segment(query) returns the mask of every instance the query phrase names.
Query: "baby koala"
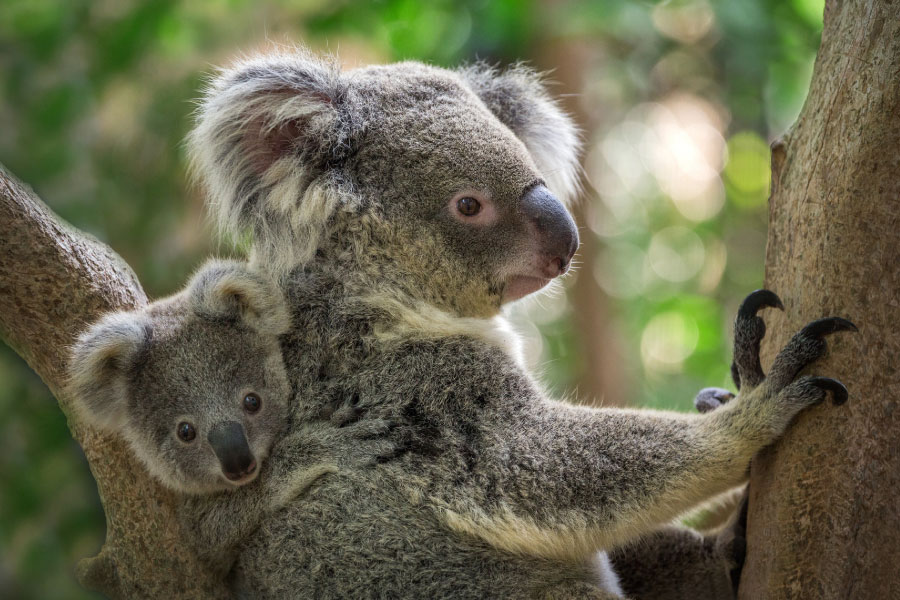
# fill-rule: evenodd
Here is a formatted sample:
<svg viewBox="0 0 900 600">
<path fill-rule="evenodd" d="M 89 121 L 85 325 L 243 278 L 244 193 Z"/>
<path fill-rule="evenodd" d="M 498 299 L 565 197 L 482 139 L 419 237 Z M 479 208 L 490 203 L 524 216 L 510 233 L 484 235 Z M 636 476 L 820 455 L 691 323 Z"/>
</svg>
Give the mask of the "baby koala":
<svg viewBox="0 0 900 600">
<path fill-rule="evenodd" d="M 122 435 L 154 478 L 176 491 L 190 495 L 207 494 L 234 489 L 254 481 L 274 443 L 287 425 L 290 391 L 278 338 L 290 325 L 290 317 L 281 291 L 265 276 L 238 262 L 211 260 L 200 269 L 181 292 L 133 311 L 108 314 L 88 329 L 75 343 L 69 367 L 69 383 L 78 414 L 95 427 Z"/>
<path fill-rule="evenodd" d="M 289 424 L 293 393 L 287 378 L 279 338 L 292 324 L 282 289 L 268 277 L 240 262 L 212 260 L 201 267 L 182 291 L 137 310 L 108 314 L 88 329 L 75 343 L 69 365 L 69 387 L 78 415 L 94 427 L 122 435 L 153 477 L 180 494 L 176 516 L 197 557 L 210 569 L 224 577 L 232 566 L 240 543 L 269 515 L 311 490 L 321 478 L 339 471 L 338 463 L 355 459 L 353 450 L 334 455 L 325 442 L 340 436 L 355 439 L 349 446 L 365 457 L 377 454 L 368 440 L 383 433 L 385 422 L 375 419 L 360 421 L 361 411 L 348 400 L 338 399 L 331 413 L 322 415 L 323 422 L 291 429 Z"/>
</svg>

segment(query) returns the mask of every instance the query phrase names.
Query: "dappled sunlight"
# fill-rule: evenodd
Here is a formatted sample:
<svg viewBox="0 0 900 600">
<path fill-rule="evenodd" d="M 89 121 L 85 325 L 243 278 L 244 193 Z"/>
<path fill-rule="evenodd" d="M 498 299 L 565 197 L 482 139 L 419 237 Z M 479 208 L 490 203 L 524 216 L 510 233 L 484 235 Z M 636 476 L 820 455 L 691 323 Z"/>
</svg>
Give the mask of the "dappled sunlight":
<svg viewBox="0 0 900 600">
<path fill-rule="evenodd" d="M 697 234 L 685 227 L 673 226 L 662 230 L 653 235 L 648 252 L 648 257 L 651 267 L 658 277 L 671 282 L 681 282 L 689 280 L 700 272 L 705 260 L 705 249 L 703 243 Z"/>
<path fill-rule="evenodd" d="M 683 362 L 692 354 L 696 347 L 699 337 L 698 325 L 692 317 L 683 313 L 671 311 L 659 314 L 652 318 L 643 330 L 640 346 L 642 360 L 645 368 L 651 371 L 667 373 L 676 373 L 681 371 Z"/>
</svg>

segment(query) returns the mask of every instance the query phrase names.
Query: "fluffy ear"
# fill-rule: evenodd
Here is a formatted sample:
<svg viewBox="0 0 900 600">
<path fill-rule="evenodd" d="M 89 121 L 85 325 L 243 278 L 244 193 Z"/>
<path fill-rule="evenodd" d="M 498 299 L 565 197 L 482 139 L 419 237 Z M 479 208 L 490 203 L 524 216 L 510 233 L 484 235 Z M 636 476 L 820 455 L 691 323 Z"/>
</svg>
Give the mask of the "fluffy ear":
<svg viewBox="0 0 900 600">
<path fill-rule="evenodd" d="M 207 263 L 193 276 L 187 288 L 188 301 L 196 313 L 202 317 L 215 320 L 234 320 L 264 335 L 280 335 L 290 330 L 291 320 L 283 292 L 268 276 L 239 262 L 214 260 Z"/>
<path fill-rule="evenodd" d="M 349 119 L 341 118 L 346 91 L 337 64 L 323 61 L 300 49 L 290 54 L 268 54 L 245 59 L 222 71 L 213 79 L 199 105 L 195 127 L 187 139 L 193 174 L 207 187 L 211 209 L 221 231 L 239 235 L 249 228 L 254 233 L 254 249 L 264 253 L 263 260 L 278 259 L 283 267 L 308 260 L 318 245 L 318 237 L 338 203 L 338 196 L 322 176 L 342 162 L 348 147 Z"/>
<path fill-rule="evenodd" d="M 513 131 L 526 146 L 552 192 L 566 205 L 571 205 L 580 190 L 580 167 L 578 158 L 581 145 L 578 129 L 572 120 L 551 97 L 540 74 L 527 66 L 519 64 L 503 71 L 482 62 L 459 69 L 460 74 L 498 119 Z"/>
<path fill-rule="evenodd" d="M 151 325 L 145 316 L 139 313 L 123 313 L 108 314 L 81 335 L 73 346 L 68 368 L 68 388 L 74 399 L 76 409 L 86 421 L 97 427 L 111 430 L 121 428 L 127 417 L 127 378 L 130 370 L 134 368 L 152 333 Z"/>
</svg>

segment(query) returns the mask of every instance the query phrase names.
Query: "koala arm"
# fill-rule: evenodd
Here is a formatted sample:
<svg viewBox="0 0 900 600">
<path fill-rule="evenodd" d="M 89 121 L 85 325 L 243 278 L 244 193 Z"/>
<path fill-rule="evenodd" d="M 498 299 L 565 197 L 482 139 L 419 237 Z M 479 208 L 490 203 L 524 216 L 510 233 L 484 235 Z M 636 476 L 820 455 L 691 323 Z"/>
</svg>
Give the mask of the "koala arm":
<svg viewBox="0 0 900 600">
<path fill-rule="evenodd" d="M 179 520 L 184 530 L 191 533 L 185 537 L 192 540 L 195 551 L 204 563 L 224 576 L 229 570 L 237 557 L 239 544 L 257 529 L 263 520 L 306 492 L 322 477 L 339 470 L 335 463 L 326 461 L 306 463 L 289 458 L 304 455 L 294 450 L 296 446 L 301 446 L 308 452 L 306 441 L 299 434 L 286 437 L 277 444 L 271 457 L 265 463 L 257 481 L 234 490 L 212 495 L 186 496 L 179 508 Z"/>
<path fill-rule="evenodd" d="M 348 405 L 341 405 L 328 415 L 328 425 L 318 422 L 309 426 L 299 425 L 275 443 L 256 481 L 231 491 L 212 495 L 185 496 L 179 508 L 179 520 L 184 530 L 192 533 L 185 538 L 193 540 L 194 549 L 204 562 L 224 576 L 231 568 L 239 552 L 240 543 L 254 532 L 265 519 L 294 501 L 303 502 L 303 497 L 324 477 L 352 464 L 366 461 L 380 450 L 378 439 L 385 431 L 388 422 L 377 419 L 361 419 L 362 411 Z M 340 436 L 340 453 L 333 452 L 334 440 Z"/>
<path fill-rule="evenodd" d="M 486 444 L 479 471 L 488 475 L 474 480 L 475 489 L 462 500 L 442 506 L 446 523 L 454 529 L 479 537 L 504 550 L 557 558 L 588 555 L 600 549 L 611 548 L 672 519 L 695 504 L 738 483 L 743 478 L 752 454 L 763 445 L 768 434 L 748 435 L 742 429 L 741 418 L 722 418 L 718 415 L 699 416 L 645 411 L 589 409 L 546 400 L 524 408 Z"/>
<path fill-rule="evenodd" d="M 767 378 L 758 371 L 758 347 L 765 328 L 752 303 L 742 309 L 736 322 L 736 360 L 743 388 L 739 397 L 705 415 L 577 407 L 535 397 L 519 399 L 512 407 L 508 398 L 497 409 L 497 415 L 485 415 L 486 422 L 501 425 L 493 434 L 486 425 L 482 430 L 485 457 L 480 472 L 488 475 L 473 478 L 476 488 L 465 500 L 443 508 L 449 526 L 475 535 L 503 549 L 545 556 L 586 556 L 598 549 L 614 547 L 678 516 L 693 505 L 744 480 L 751 456 L 780 435 L 794 416 L 804 408 L 821 401 L 830 390 L 836 402 L 846 399 L 846 390 L 835 380 L 816 377 L 796 378 L 801 369 L 825 353 L 824 334 L 854 328 L 844 319 L 825 319 L 809 324 L 789 342 L 776 359 Z"/>
</svg>

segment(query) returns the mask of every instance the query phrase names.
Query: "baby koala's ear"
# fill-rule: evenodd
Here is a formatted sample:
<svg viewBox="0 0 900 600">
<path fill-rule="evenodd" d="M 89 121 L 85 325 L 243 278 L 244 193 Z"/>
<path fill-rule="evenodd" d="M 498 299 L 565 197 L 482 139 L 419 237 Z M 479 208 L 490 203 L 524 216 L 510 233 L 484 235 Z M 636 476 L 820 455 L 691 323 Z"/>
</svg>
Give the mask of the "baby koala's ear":
<svg viewBox="0 0 900 600">
<path fill-rule="evenodd" d="M 292 322 L 283 292 L 275 282 L 262 272 L 249 268 L 246 264 L 235 261 L 212 260 L 205 264 L 192 278 L 187 288 L 188 300 L 196 313 L 201 317 L 214 320 L 234 320 L 264 335 L 278 336 L 288 331 Z"/>
<path fill-rule="evenodd" d="M 317 235 L 337 205 L 336 195 L 309 188 L 310 184 L 327 169 L 341 162 L 348 148 L 348 128 L 341 116 L 347 90 L 336 63 L 320 59 L 299 49 L 291 53 L 264 54 L 239 61 L 216 76 L 206 90 L 198 108 L 196 125 L 187 139 L 193 174 L 207 187 L 210 207 L 221 231 L 237 236 L 249 228 L 255 236 L 256 246 L 268 255 L 265 259 L 280 259 L 289 263 L 309 259 L 318 242 Z"/>
<path fill-rule="evenodd" d="M 580 191 L 580 172 L 579 155 L 581 144 L 579 132 L 573 121 L 549 94 L 544 80 L 540 73 L 520 63 L 503 71 L 484 63 L 476 63 L 459 69 L 459 73 L 496 117 L 511 130 L 525 145 L 535 162 L 549 188 L 565 205 L 570 206 Z"/>
<path fill-rule="evenodd" d="M 114 430 L 120 428 L 127 418 L 127 380 L 129 373 L 136 365 L 152 334 L 152 328 L 148 319 L 140 313 L 119 312 L 107 315 L 84 332 L 74 344 L 68 366 L 68 391 L 72 394 L 76 410 L 88 422 L 101 429 Z"/>
</svg>

